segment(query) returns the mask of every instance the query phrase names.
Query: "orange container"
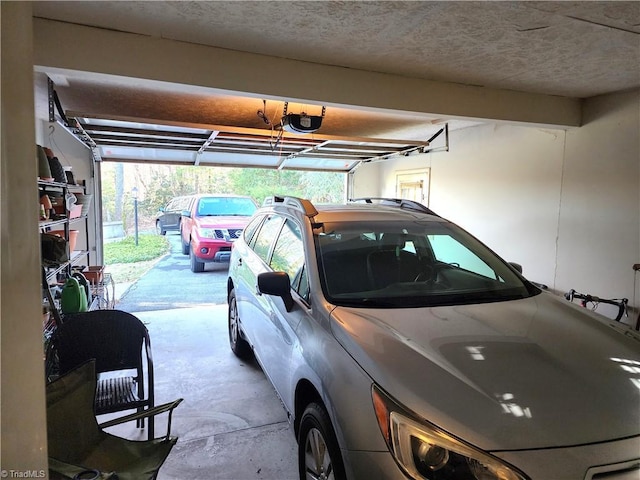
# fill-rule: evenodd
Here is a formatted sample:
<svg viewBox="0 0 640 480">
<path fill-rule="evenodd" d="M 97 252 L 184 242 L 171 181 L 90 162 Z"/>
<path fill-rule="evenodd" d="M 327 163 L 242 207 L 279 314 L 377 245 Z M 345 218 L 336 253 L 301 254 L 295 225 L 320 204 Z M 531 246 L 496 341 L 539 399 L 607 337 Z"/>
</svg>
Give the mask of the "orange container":
<svg viewBox="0 0 640 480">
<path fill-rule="evenodd" d="M 93 284 L 97 284 L 101 282 L 103 277 L 104 266 L 88 266 L 82 273 L 89 282 Z"/>
</svg>

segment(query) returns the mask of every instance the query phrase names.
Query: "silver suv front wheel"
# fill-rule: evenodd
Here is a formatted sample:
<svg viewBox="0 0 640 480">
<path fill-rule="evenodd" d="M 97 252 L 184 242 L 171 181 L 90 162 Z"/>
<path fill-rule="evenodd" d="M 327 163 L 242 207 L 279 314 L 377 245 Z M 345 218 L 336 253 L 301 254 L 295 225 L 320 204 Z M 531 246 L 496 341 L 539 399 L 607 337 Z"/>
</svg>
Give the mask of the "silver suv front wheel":
<svg viewBox="0 0 640 480">
<path fill-rule="evenodd" d="M 339 447 L 329 416 L 323 406 L 317 403 L 310 403 L 302 415 L 298 437 L 298 458 L 300 479 L 311 480 L 345 480 L 345 474 Z"/>
</svg>

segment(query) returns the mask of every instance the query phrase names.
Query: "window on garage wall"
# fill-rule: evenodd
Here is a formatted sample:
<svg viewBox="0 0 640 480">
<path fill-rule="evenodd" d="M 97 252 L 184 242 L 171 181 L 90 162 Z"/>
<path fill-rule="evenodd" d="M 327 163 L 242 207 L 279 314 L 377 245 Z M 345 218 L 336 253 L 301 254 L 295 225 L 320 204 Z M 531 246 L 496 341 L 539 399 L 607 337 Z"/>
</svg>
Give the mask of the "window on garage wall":
<svg viewBox="0 0 640 480">
<path fill-rule="evenodd" d="M 420 169 L 422 170 L 400 171 L 396 172 L 396 194 L 398 198 L 401 198 L 416 201 L 426 206 L 429 206 L 429 189 L 430 169 Z"/>
</svg>

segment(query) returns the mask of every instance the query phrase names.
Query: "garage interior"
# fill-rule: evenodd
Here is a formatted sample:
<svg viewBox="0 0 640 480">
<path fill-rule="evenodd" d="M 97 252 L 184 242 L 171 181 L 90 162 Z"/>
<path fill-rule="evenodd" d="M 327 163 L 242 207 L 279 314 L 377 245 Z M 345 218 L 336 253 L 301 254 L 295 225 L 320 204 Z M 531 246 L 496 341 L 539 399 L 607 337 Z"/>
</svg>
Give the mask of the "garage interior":
<svg viewBox="0 0 640 480">
<path fill-rule="evenodd" d="M 2 2 L 2 434 L 2 464 L 18 471 L 47 469 L 40 304 L 39 243 L 35 218 L 37 166 L 33 154 L 34 143 L 49 145 L 50 134 L 81 177 L 98 193 L 100 188 L 99 161 L 143 161 L 210 166 L 251 166 L 342 171 L 348 176 L 349 196 L 397 196 L 401 178 L 425 180 L 424 204 L 468 230 L 508 260 L 523 264 L 524 275 L 559 294 L 573 288 L 607 297 L 629 297 L 632 310 L 627 322 L 637 317 L 640 297 L 632 265 L 640 262 L 640 3 L 630 2 Z M 309 155 L 271 148 L 273 131 L 257 111 L 277 123 L 286 101 L 290 112 L 317 115 L 326 107 L 321 127 L 312 134 L 282 136 L 298 140 Z M 264 137 L 231 153 L 218 143 L 227 133 L 249 137 L 261 132 Z M 51 123 L 49 78 L 53 83 L 67 117 L 78 122 L 65 127 L 57 112 Z M 167 130 L 196 135 L 185 146 L 149 133 Z M 100 259 L 99 202 L 95 202 L 93 241 Z M 79 125 L 96 145 L 89 149 L 69 132 Z M 354 157 L 343 158 L 345 141 Z"/>
</svg>

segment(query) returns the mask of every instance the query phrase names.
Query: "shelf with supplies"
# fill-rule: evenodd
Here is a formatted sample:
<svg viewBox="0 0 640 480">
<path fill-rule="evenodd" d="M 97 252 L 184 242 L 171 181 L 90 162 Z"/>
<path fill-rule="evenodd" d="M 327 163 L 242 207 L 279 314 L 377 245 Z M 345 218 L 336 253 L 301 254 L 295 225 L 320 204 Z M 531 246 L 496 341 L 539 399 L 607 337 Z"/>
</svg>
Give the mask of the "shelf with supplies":
<svg viewBox="0 0 640 480">
<path fill-rule="evenodd" d="M 88 218 L 87 211 L 83 212 L 84 206 L 77 203 L 77 195 L 85 197 L 85 186 L 48 181 L 38 180 L 38 185 L 40 200 L 40 208 L 39 229 L 41 236 L 42 262 L 45 269 L 47 282 L 56 281 L 60 273 L 69 274 L 72 266 L 85 262 L 89 263 Z M 83 248 L 75 249 L 81 230 L 84 235 Z M 71 228 L 78 224 L 78 229 Z M 58 236 L 60 240 L 53 238 Z"/>
<path fill-rule="evenodd" d="M 73 218 L 69 219 L 66 217 L 54 220 L 39 220 L 39 227 L 42 231 L 43 228 L 52 228 L 58 226 L 62 226 L 67 223 L 72 224 L 78 222 L 86 221 L 88 216 L 82 216 Z"/>
<path fill-rule="evenodd" d="M 83 250 L 79 251 L 75 251 L 71 252 L 71 259 L 58 265 L 51 265 L 43 264 L 46 274 L 46 278 L 49 283 L 60 282 L 58 278 L 60 274 L 68 275 L 69 269 L 82 262 L 89 255 L 89 251 Z"/>
<path fill-rule="evenodd" d="M 89 234 L 89 209 L 93 195 L 86 194 L 86 184 L 66 183 L 38 179 L 37 185 L 40 200 L 39 229 L 41 241 L 43 324 L 45 339 L 62 319 L 64 313 L 85 310 L 89 308 L 105 308 L 108 302 L 99 302 L 93 292 L 96 288 L 80 275 L 90 265 L 92 258 Z M 68 295 L 67 287 L 76 281 L 75 294 L 82 283 L 83 300 L 77 304 L 73 295 Z M 84 310 L 73 310 L 78 307 Z"/>
</svg>

